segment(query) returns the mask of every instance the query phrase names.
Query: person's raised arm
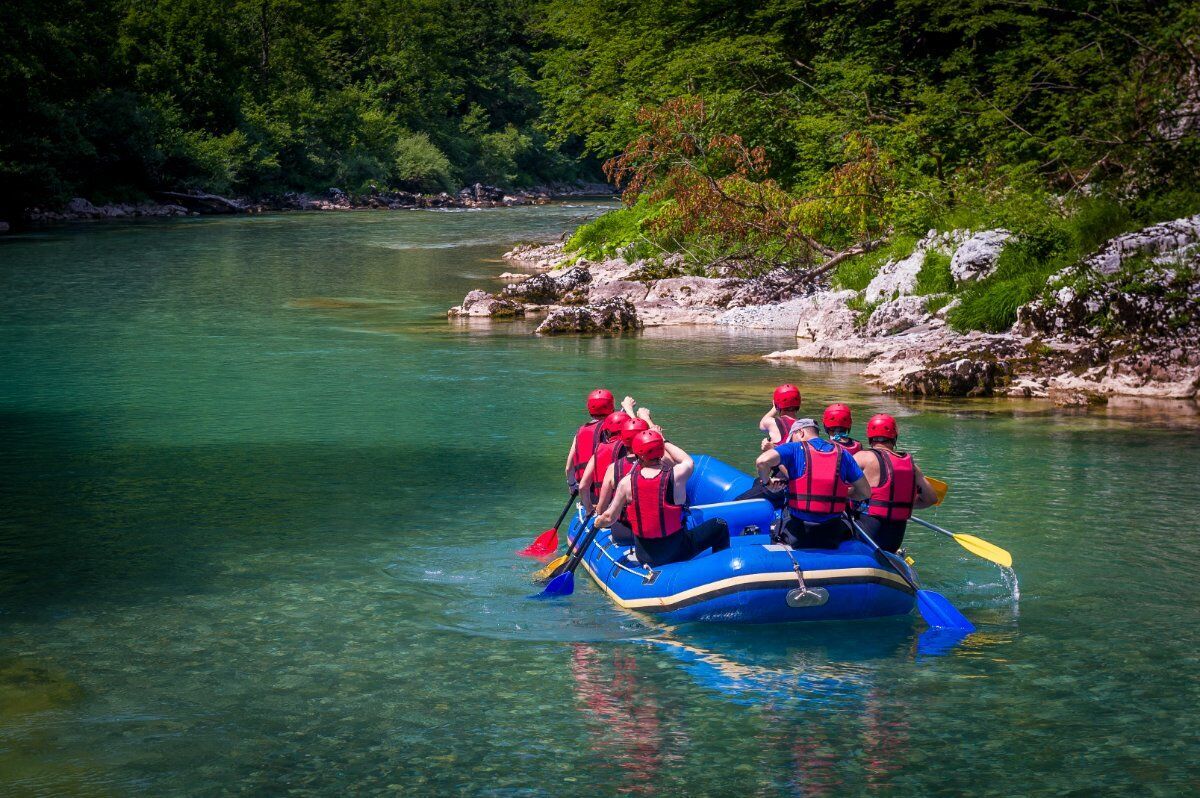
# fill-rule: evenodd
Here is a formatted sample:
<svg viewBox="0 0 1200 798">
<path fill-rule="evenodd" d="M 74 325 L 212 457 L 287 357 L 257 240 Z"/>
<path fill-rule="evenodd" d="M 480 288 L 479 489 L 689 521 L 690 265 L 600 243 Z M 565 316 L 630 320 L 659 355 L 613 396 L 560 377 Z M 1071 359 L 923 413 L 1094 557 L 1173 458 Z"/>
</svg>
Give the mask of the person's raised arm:
<svg viewBox="0 0 1200 798">
<path fill-rule="evenodd" d="M 595 528 L 609 528 L 620 515 L 629 502 L 630 498 L 628 479 L 624 479 L 617 486 L 613 493 L 612 499 L 605 511 L 596 517 L 594 522 Z"/>
<path fill-rule="evenodd" d="M 576 450 L 576 442 L 573 438 L 567 457 L 565 469 L 565 475 L 569 489 L 575 489 L 574 476 L 574 465 Z"/>
<path fill-rule="evenodd" d="M 775 422 L 779 414 L 779 410 L 773 405 L 770 411 L 763 416 L 759 424 L 759 429 L 767 434 L 767 440 L 772 444 L 777 444 L 782 442 L 778 427 Z"/>
<path fill-rule="evenodd" d="M 637 417 L 638 415 L 634 409 L 636 402 L 632 396 L 625 396 L 621 404 L 622 410 L 631 417 Z"/>
</svg>

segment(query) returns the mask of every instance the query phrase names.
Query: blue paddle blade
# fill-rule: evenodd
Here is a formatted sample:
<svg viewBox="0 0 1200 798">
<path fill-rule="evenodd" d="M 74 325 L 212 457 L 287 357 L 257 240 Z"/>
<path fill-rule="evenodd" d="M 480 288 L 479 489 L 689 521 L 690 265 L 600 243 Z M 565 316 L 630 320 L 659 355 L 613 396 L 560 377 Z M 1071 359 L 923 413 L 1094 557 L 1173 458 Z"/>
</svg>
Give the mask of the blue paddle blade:
<svg viewBox="0 0 1200 798">
<path fill-rule="evenodd" d="M 553 596 L 561 596 L 572 595 L 574 588 L 574 576 L 572 571 L 567 571 L 555 577 L 547 584 L 543 590 L 542 595 Z"/>
<path fill-rule="evenodd" d="M 936 629 L 959 630 L 968 634 L 975 631 L 975 626 L 942 595 L 930 590 L 917 590 L 918 608 L 923 618 L 930 627 Z"/>
<path fill-rule="evenodd" d="M 929 628 L 919 635 L 917 643 L 917 655 L 928 657 L 943 656 L 950 653 L 969 633 L 963 630 L 955 629 L 939 629 Z"/>
</svg>

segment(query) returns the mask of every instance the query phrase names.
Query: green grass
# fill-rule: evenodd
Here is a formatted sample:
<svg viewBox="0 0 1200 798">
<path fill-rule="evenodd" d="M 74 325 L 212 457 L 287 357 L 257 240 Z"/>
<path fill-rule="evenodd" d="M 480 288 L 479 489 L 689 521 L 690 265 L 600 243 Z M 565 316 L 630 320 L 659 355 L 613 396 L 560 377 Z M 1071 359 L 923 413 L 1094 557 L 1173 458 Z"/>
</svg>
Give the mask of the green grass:
<svg viewBox="0 0 1200 798">
<path fill-rule="evenodd" d="M 935 314 L 953 300 L 953 296 L 949 294 L 940 294 L 942 295 L 932 296 L 925 302 L 925 309 L 927 313 Z"/>
<path fill-rule="evenodd" d="M 866 288 L 887 260 L 903 258 L 910 254 L 915 246 L 917 239 L 909 235 L 899 235 L 886 245 L 872 252 L 848 259 L 837 266 L 831 277 L 831 284 L 834 288 L 860 291 Z"/>
<path fill-rule="evenodd" d="M 613 257 L 624 250 L 629 261 L 661 254 L 661 249 L 650 241 L 644 229 L 644 223 L 653 210 L 643 202 L 635 205 L 610 211 L 580 226 L 567 241 L 565 250 L 588 260 L 600 260 Z"/>
<path fill-rule="evenodd" d="M 949 292 L 953 289 L 954 283 L 950 268 L 951 260 L 949 256 L 935 250 L 928 250 L 916 279 L 914 294 L 919 295 L 939 294 Z"/>
</svg>

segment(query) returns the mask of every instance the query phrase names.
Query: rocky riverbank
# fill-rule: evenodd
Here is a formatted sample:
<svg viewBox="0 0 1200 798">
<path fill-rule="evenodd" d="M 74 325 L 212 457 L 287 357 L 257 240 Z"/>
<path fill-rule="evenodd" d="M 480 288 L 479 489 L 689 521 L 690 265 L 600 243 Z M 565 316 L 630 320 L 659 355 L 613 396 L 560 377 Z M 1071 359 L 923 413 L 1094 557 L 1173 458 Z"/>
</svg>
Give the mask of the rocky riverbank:
<svg viewBox="0 0 1200 798">
<path fill-rule="evenodd" d="M 96 205 L 84 198 L 75 198 L 60 208 L 31 208 L 25 213 L 24 223 L 35 225 L 106 219 L 155 218 L 196 215 L 257 213 L 289 211 L 328 211 L 374 209 L 386 210 L 484 208 L 538 204 L 571 197 L 611 196 L 613 190 L 606 184 L 556 184 L 527 189 L 509 190 L 477 183 L 454 193 L 423 194 L 394 190 L 372 189 L 362 193 L 350 193 L 334 187 L 321 194 L 292 193 L 256 198 L 235 197 L 231 198 L 209 193 L 164 191 L 156 193 L 154 199 L 135 203 L 117 203 Z"/>
<path fill-rule="evenodd" d="M 624 331 L 649 326 L 707 324 L 796 331 L 797 346 L 765 355 L 775 361 L 831 360 L 864 362 L 863 376 L 886 390 L 922 395 L 1047 397 L 1060 404 L 1090 404 L 1115 395 L 1197 400 L 1200 376 L 1200 215 L 1156 225 L 1110 240 L 1093 255 L 1051 277 L 1042 297 L 1018 309 L 1017 324 L 1001 333 L 957 332 L 946 320 L 957 300 L 951 293 L 918 294 L 918 275 L 930 252 L 947 259 L 955 290 L 993 274 L 1004 246 L 1015 238 L 1008 230 L 929 232 L 906 257 L 886 261 L 863 292 L 834 290 L 807 272 L 780 269 L 755 278 L 688 276 L 678 255 L 659 261 L 574 261 L 560 244 L 523 245 L 505 254 L 506 260 L 519 271 L 504 274 L 509 283 L 500 292 L 473 291 L 450 316 L 541 317 L 538 334 Z"/>
</svg>

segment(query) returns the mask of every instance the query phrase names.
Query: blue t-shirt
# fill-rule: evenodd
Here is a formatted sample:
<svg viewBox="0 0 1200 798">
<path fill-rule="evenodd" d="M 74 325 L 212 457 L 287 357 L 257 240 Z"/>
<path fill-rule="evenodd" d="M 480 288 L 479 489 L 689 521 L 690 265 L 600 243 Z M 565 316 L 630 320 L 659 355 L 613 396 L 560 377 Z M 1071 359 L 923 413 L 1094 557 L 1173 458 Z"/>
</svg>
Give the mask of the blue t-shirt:
<svg viewBox="0 0 1200 798">
<path fill-rule="evenodd" d="M 780 445 L 775 448 L 780 457 L 781 464 L 787 471 L 790 479 L 795 479 L 804 475 L 807 464 L 803 445 L 797 441 Z M 839 475 L 843 482 L 852 484 L 865 475 L 854 459 L 853 455 L 842 449 L 839 460 Z M 835 518 L 839 514 L 829 514 L 813 513 L 791 510 L 790 513 L 793 517 L 808 521 L 819 522 Z M 814 449 L 821 452 L 828 452 L 834 450 L 835 444 L 825 439 L 815 438 L 806 442 Z"/>
</svg>

